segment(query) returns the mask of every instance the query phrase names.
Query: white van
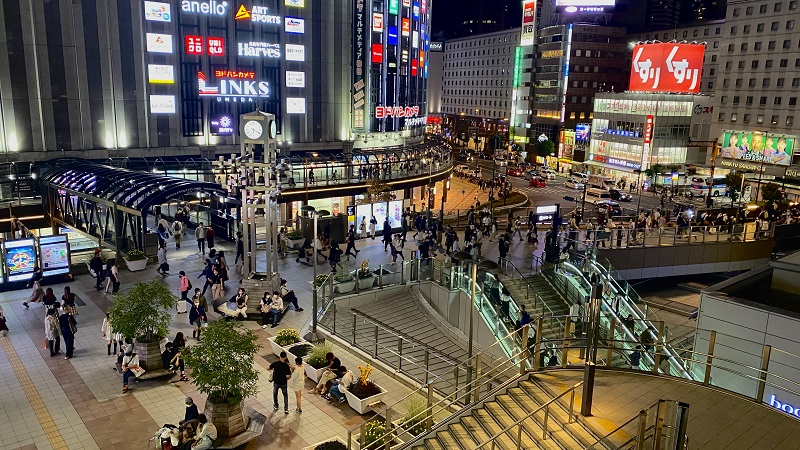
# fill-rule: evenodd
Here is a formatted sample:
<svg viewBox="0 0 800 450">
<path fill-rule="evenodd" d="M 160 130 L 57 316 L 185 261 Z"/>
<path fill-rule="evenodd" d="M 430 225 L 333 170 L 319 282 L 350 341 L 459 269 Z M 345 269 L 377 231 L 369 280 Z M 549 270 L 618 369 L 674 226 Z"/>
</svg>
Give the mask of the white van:
<svg viewBox="0 0 800 450">
<path fill-rule="evenodd" d="M 586 183 L 587 182 L 589 177 L 586 173 L 576 172 L 571 172 L 570 176 L 580 182 Z"/>
<path fill-rule="evenodd" d="M 611 194 L 606 190 L 594 188 L 587 188 L 586 191 L 586 199 L 589 201 L 595 202 L 603 200 L 611 200 Z"/>
</svg>

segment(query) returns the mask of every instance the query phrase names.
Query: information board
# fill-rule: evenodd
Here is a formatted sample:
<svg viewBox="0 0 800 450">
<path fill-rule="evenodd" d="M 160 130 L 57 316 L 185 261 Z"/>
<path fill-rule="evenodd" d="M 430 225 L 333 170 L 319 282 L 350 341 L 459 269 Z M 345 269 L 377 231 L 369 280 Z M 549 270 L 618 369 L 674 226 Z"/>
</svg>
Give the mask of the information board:
<svg viewBox="0 0 800 450">
<path fill-rule="evenodd" d="M 39 240 L 39 253 L 41 258 L 43 273 L 44 276 L 66 274 L 70 272 L 70 258 L 68 238 L 64 235 L 41 237 Z"/>
<path fill-rule="evenodd" d="M 32 276 L 36 264 L 35 243 L 33 239 L 19 239 L 21 240 L 4 241 L 5 264 L 8 282 L 29 280 Z"/>
</svg>

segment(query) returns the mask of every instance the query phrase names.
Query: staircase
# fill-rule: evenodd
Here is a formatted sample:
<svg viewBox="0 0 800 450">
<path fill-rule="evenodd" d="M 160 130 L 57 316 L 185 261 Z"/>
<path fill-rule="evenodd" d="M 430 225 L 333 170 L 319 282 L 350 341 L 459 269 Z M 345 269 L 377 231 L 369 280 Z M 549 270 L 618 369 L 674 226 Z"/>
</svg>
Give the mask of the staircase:
<svg viewBox="0 0 800 450">
<path fill-rule="evenodd" d="M 503 284 L 509 291 L 514 302 L 518 305 L 524 304 L 528 312 L 534 320 L 540 316 L 548 316 L 563 317 L 569 314 L 569 306 L 558 293 L 540 273 L 532 276 L 514 278 L 500 277 Z M 555 320 L 545 320 L 543 324 L 543 338 L 548 339 L 557 339 L 563 337 L 563 330 Z M 535 294 L 539 295 L 543 304 L 539 304 L 538 308 L 534 308 Z M 532 289 L 527 288 L 529 284 Z"/>
<path fill-rule="evenodd" d="M 529 375 L 528 379 L 523 379 L 514 387 L 469 411 L 456 421 L 426 437 L 420 445 L 411 447 L 416 450 L 473 450 L 477 447 L 552 399 L 535 375 Z M 526 449 L 559 450 L 584 449 L 596 441 L 596 437 L 577 422 L 569 423 L 568 407 L 562 404 L 562 399 L 569 405 L 569 393 L 560 400 L 550 404 L 546 438 L 543 439 L 545 408 L 523 422 L 523 430 L 519 448 Z M 513 426 L 510 431 L 496 438 L 494 442 L 501 450 L 517 450 L 518 427 Z M 490 449 L 491 445 L 482 448 Z"/>
</svg>

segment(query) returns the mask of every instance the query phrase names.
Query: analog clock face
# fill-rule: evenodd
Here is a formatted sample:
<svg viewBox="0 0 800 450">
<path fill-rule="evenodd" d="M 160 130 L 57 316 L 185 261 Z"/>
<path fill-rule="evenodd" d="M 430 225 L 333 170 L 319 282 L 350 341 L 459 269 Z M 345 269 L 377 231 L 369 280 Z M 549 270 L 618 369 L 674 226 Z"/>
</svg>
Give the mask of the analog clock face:
<svg viewBox="0 0 800 450">
<path fill-rule="evenodd" d="M 271 139 L 275 139 L 277 134 L 277 128 L 276 121 L 272 120 L 270 123 L 269 128 L 270 126 L 270 137 Z"/>
<path fill-rule="evenodd" d="M 252 139 L 258 139 L 262 137 L 263 131 L 263 127 L 260 121 L 247 121 L 244 126 L 244 132 L 247 138 Z"/>
</svg>

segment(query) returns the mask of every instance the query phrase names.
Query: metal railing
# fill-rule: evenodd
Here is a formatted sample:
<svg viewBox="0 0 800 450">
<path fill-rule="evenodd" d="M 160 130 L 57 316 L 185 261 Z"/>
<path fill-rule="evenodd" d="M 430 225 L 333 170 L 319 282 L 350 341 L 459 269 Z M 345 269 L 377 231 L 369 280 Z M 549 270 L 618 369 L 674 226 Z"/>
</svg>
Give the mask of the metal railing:
<svg viewBox="0 0 800 450">
<path fill-rule="evenodd" d="M 502 430 L 479 444 L 475 449 L 476 450 L 487 447 L 491 443 L 490 450 L 495 450 L 497 441 L 501 437 L 507 434 L 516 427 L 516 450 L 522 449 L 522 438 L 524 422 L 534 417 L 538 413 L 544 411 L 543 425 L 541 425 L 542 433 L 541 439 L 546 441 L 548 434 L 548 425 L 551 405 L 566 395 L 570 393 L 570 400 L 568 414 L 568 423 L 572 423 L 574 416 L 574 410 L 575 390 L 583 385 L 583 380 L 562 393 L 548 401 L 535 410 L 530 412 L 510 425 L 507 426 Z"/>
<path fill-rule="evenodd" d="M 626 450 L 659 450 L 663 449 L 680 450 L 687 449 L 688 439 L 686 435 L 686 421 L 688 417 L 689 405 L 676 401 L 661 399 L 639 413 L 583 450 L 605 450 L 609 449 Z"/>
</svg>

